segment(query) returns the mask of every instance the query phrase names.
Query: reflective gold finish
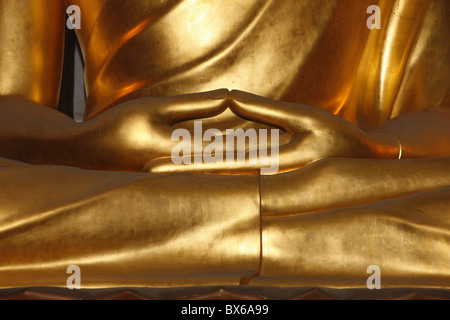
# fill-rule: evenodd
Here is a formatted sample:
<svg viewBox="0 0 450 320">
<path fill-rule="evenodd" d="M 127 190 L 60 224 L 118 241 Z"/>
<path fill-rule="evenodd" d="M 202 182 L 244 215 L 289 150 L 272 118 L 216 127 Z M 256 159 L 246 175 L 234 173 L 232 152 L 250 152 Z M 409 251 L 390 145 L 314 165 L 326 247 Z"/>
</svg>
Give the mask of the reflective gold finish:
<svg viewBox="0 0 450 320">
<path fill-rule="evenodd" d="M 68 265 L 81 266 L 83 287 L 172 286 L 231 284 L 290 286 L 366 287 L 368 265 L 379 265 L 384 287 L 427 287 L 450 288 L 450 76 L 450 3 L 446 0 L 176 0 L 152 1 L 92 0 L 52 1 L 52 8 L 47 0 L 0 0 L 0 187 L 0 287 L 41 286 L 66 286 Z M 193 120 L 203 120 L 204 129 L 277 128 L 284 130 L 280 150 L 280 173 L 269 177 L 258 174 L 261 165 L 218 164 L 174 165 L 169 156 L 176 143 L 170 140 L 175 128 L 193 129 Z M 88 97 L 85 123 L 77 123 L 55 110 L 60 82 L 64 27 L 63 7 L 72 4 L 81 6 L 83 28 L 77 32 L 85 60 L 85 74 Z M 368 30 L 366 7 L 377 4 L 381 9 L 381 30 Z"/>
<path fill-rule="evenodd" d="M 81 267 L 83 287 L 134 286 L 153 286 L 221 284 L 239 284 L 243 277 L 255 274 L 258 270 L 260 257 L 260 227 L 258 178 L 254 176 L 232 177 L 130 174 L 90 171 L 73 168 L 44 166 L 19 166 L 0 169 L 2 182 L 14 181 L 13 186 L 1 194 L 1 240 L 0 245 L 2 257 L 0 269 L 2 287 L 43 285 L 56 286 L 66 286 L 66 268 L 75 264 Z M 39 190 L 29 187 L 39 185 Z"/>
<path fill-rule="evenodd" d="M 0 95 L 15 95 L 24 97 L 28 100 L 47 106 L 56 108 L 58 103 L 63 57 L 62 53 L 64 29 L 64 5 L 59 1 L 50 2 L 45 0 L 29 1 L 19 0 L 21 1 L 0 1 L 0 27 L 1 31 L 0 40 Z"/>
</svg>

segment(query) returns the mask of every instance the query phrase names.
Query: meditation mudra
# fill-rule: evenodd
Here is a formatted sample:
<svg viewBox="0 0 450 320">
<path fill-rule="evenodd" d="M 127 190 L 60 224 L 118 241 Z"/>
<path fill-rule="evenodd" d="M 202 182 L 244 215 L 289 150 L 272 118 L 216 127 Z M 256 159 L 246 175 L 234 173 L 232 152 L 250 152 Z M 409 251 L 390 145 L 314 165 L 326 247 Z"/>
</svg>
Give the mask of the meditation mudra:
<svg viewBox="0 0 450 320">
<path fill-rule="evenodd" d="M 80 266 L 82 288 L 125 287 L 172 287 L 214 285 L 317 286 L 337 288 L 366 288 L 368 266 L 380 266 L 383 287 L 450 288 L 450 45 L 449 0 L 137 0 L 130 1 L 112 0 L 0 0 L 0 288 L 43 286 L 66 287 L 68 265 Z M 280 130 L 279 173 L 264 176 L 258 164 L 217 163 L 175 164 L 171 161 L 173 131 L 180 127 L 192 130 L 194 121 L 202 121 L 203 129 L 271 128 Z M 65 8 L 76 4 L 81 10 L 81 29 L 76 31 L 85 63 L 86 111 L 82 124 L 58 111 L 64 48 Z M 368 6 L 379 5 L 381 29 L 368 29 Z"/>
</svg>

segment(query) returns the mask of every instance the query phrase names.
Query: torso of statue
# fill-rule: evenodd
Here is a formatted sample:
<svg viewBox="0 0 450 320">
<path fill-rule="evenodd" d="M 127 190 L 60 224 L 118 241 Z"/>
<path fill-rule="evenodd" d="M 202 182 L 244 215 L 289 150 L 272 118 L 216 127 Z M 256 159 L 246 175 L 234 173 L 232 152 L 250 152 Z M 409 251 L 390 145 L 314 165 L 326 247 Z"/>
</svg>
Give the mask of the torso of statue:
<svg viewBox="0 0 450 320">
<path fill-rule="evenodd" d="M 374 1 L 320 0 L 316 1 L 264 0 L 235 1 L 231 0 L 194 0 L 134 1 L 74 0 L 67 3 L 79 5 L 82 15 L 82 28 L 78 33 L 86 63 L 86 85 L 88 96 L 86 118 L 91 118 L 102 111 L 125 100 L 146 96 L 164 96 L 206 91 L 220 88 L 237 89 L 276 99 L 319 107 L 367 128 L 377 127 L 390 118 L 407 111 L 424 109 L 423 101 L 403 101 L 397 89 L 402 85 L 405 55 L 412 50 L 419 29 L 418 24 L 426 13 L 419 2 L 412 5 L 399 2 L 396 9 L 401 16 L 401 21 L 390 21 L 398 16 L 390 17 L 392 1 L 375 1 L 381 9 L 384 30 L 368 29 L 367 24 L 367 9 Z M 382 70 L 388 66 L 391 70 L 389 75 L 383 74 Z M 439 92 L 434 99 L 442 99 L 443 92 Z M 388 42 L 395 38 L 395 46 Z M 388 60 L 382 54 L 389 54 Z M 396 23 L 395 29 L 389 26 Z"/>
</svg>

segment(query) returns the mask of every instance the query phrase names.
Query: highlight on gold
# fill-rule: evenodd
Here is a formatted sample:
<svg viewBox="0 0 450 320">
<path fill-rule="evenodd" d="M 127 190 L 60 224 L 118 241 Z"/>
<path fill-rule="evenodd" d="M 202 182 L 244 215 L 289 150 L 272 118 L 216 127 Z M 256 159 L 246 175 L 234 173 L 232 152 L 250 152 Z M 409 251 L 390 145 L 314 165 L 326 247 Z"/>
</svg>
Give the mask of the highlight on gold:
<svg viewBox="0 0 450 320">
<path fill-rule="evenodd" d="M 450 49 L 449 0 L 93 0 L 0 0 L 0 288 L 51 287 L 91 289 L 126 287 L 184 287 L 217 286 L 364 288 L 411 288 L 450 289 Z M 74 29 L 84 61 L 84 84 L 87 97 L 82 123 L 61 112 L 60 97 L 64 55 L 65 29 Z"/>
</svg>

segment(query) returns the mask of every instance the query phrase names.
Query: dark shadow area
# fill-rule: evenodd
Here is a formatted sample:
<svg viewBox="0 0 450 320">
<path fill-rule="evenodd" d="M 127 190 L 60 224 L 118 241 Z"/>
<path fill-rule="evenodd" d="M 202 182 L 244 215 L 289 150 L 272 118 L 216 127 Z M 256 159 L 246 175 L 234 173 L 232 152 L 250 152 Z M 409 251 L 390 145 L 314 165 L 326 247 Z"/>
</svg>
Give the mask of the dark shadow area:
<svg viewBox="0 0 450 320">
<path fill-rule="evenodd" d="M 74 119 L 75 86 L 77 85 L 75 82 L 75 53 L 81 51 L 78 42 L 75 31 L 70 29 L 66 28 L 65 35 L 65 40 L 64 59 L 62 81 L 60 96 L 59 105 L 58 109 L 65 114 Z"/>
</svg>

